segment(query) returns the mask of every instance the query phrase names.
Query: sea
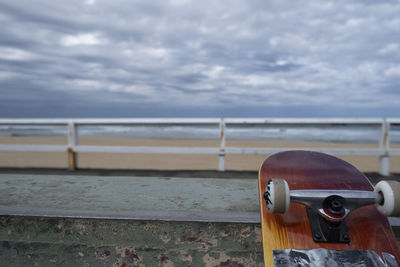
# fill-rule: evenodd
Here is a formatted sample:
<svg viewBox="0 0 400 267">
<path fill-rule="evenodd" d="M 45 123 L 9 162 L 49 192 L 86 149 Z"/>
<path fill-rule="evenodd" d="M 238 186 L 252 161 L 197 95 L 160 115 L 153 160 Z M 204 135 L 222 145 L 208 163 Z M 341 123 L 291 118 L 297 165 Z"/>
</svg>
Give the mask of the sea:
<svg viewBox="0 0 400 267">
<path fill-rule="evenodd" d="M 225 131 L 227 140 L 249 140 L 266 141 L 270 140 L 285 141 L 335 142 L 340 143 L 379 143 L 380 131 L 379 127 L 371 126 L 300 126 L 284 126 L 280 127 L 264 126 L 254 125 L 256 126 L 245 125 L 243 126 L 228 126 Z M 219 139 L 219 128 L 215 126 L 172 125 L 170 126 L 78 126 L 78 136 L 118 138 L 126 138 L 167 139 L 177 140 L 182 139 L 193 139 L 206 140 Z M 25 125 L 23 126 L 0 126 L 0 136 L 41 136 L 45 137 L 56 136 L 66 136 L 68 132 L 67 126 L 45 126 Z M 391 144 L 400 144 L 400 126 L 392 126 L 390 130 L 390 140 Z"/>
</svg>

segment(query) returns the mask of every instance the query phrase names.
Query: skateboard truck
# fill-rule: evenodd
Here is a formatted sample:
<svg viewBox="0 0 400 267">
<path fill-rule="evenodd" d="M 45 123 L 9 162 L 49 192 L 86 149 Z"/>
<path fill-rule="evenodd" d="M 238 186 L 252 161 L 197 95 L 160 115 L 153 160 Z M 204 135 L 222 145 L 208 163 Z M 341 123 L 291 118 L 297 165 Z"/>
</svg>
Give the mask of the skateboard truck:
<svg viewBox="0 0 400 267">
<path fill-rule="evenodd" d="M 398 193 L 400 190 L 400 183 L 392 181 L 381 181 L 375 186 L 374 191 L 346 190 L 290 190 L 287 182 L 283 179 L 270 179 L 267 184 L 264 196 L 268 210 L 273 213 L 283 213 L 287 211 L 291 201 L 303 204 L 307 206 L 307 211 L 313 236 L 314 242 L 329 242 L 350 243 L 350 238 L 344 220 L 349 213 L 358 208 L 366 205 L 375 204 L 380 212 L 387 216 L 393 216 L 400 215 L 400 197 Z"/>
</svg>

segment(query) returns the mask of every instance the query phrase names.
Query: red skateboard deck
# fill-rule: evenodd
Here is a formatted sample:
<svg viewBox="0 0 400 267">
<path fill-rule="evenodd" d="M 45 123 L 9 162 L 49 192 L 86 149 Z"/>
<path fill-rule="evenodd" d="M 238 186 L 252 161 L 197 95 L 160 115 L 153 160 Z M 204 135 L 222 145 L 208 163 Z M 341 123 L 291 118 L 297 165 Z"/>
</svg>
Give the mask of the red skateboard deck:
<svg viewBox="0 0 400 267">
<path fill-rule="evenodd" d="M 287 181 L 290 190 L 356 190 L 373 191 L 374 188 L 366 177 L 353 166 L 343 160 L 322 153 L 302 151 L 288 151 L 273 155 L 266 159 L 259 170 L 259 191 L 260 201 L 263 245 L 265 266 L 274 266 L 273 252 L 281 250 L 306 250 L 322 248 L 330 251 L 335 250 L 345 251 L 356 250 L 366 250 L 375 252 L 381 257 L 386 253 L 393 255 L 400 267 L 400 252 L 390 225 L 387 218 L 380 213 L 374 205 L 363 206 L 351 212 L 344 220 L 351 239 L 350 243 L 320 243 L 314 241 L 305 205 L 291 202 L 288 211 L 282 214 L 274 214 L 268 211 L 263 196 L 269 179 L 281 178 Z"/>
</svg>

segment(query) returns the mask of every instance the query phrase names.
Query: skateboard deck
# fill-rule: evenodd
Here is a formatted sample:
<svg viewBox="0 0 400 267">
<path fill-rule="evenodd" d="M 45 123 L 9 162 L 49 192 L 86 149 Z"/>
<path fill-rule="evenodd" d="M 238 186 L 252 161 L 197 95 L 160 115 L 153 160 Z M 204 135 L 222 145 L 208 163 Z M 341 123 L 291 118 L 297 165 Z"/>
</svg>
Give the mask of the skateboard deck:
<svg viewBox="0 0 400 267">
<path fill-rule="evenodd" d="M 367 178 L 352 165 L 338 158 L 321 153 L 304 151 L 288 151 L 273 155 L 266 159 L 259 170 L 259 192 L 261 212 L 262 235 L 265 266 L 274 266 L 274 256 L 289 250 L 312 250 L 317 253 L 323 251 L 326 257 L 327 252 L 334 251 L 346 252 L 351 255 L 360 251 L 373 251 L 382 258 L 387 253 L 393 256 L 392 260 L 400 266 L 400 252 L 387 217 L 381 214 L 374 205 L 363 206 L 352 211 L 344 219 L 350 239 L 348 243 L 328 242 L 314 242 L 310 222 L 305 205 L 292 201 L 287 211 L 281 214 L 274 214 L 269 212 L 263 195 L 266 189 L 267 184 L 270 179 L 281 178 L 285 180 L 291 190 L 353 190 L 374 191 L 373 187 Z"/>
</svg>

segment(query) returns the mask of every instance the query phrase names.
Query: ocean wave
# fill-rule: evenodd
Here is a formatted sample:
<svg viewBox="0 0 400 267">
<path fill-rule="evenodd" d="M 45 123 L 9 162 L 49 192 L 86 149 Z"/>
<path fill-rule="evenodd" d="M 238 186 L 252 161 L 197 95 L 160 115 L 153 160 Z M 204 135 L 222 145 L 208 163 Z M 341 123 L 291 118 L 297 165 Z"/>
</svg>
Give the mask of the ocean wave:
<svg viewBox="0 0 400 267">
<path fill-rule="evenodd" d="M 357 127 L 345 127 L 341 126 L 325 127 L 306 126 L 302 127 L 278 127 L 256 126 L 232 126 L 226 128 L 225 132 L 227 140 L 264 140 L 297 141 L 332 142 L 373 143 L 377 143 L 380 135 L 380 128 L 369 126 Z M 79 136 L 105 137 L 120 138 L 138 138 L 161 139 L 200 139 L 207 140 L 218 139 L 220 135 L 219 127 L 205 126 L 80 126 L 78 129 Z M 0 135 L 17 136 L 66 136 L 69 129 L 65 126 L 28 126 L 0 126 Z M 390 137 L 392 143 L 400 143 L 400 127 L 392 127 Z"/>
</svg>

